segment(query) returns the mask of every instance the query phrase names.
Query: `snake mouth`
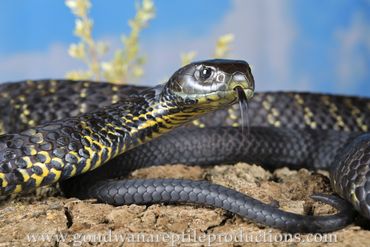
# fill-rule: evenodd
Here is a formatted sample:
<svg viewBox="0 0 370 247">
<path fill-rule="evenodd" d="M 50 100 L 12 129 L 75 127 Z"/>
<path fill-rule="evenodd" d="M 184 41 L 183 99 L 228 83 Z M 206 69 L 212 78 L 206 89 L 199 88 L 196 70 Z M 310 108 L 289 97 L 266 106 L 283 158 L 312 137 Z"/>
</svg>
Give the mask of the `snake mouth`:
<svg viewBox="0 0 370 247">
<path fill-rule="evenodd" d="M 247 95 L 251 93 L 250 91 L 252 90 L 248 89 L 244 89 L 240 86 L 236 86 L 234 89 L 234 90 L 237 94 L 239 101 L 243 103 L 247 102 L 249 98 Z"/>
<path fill-rule="evenodd" d="M 254 94 L 254 90 L 253 87 L 244 87 L 241 85 L 235 85 L 233 88 L 233 90 L 236 94 L 239 101 L 244 102 L 248 102 L 252 98 Z"/>
<path fill-rule="evenodd" d="M 253 78 L 248 79 L 245 73 L 237 72 L 233 74 L 230 84 L 231 88 L 235 91 L 237 95 L 239 100 L 247 101 L 251 99 L 253 97 L 254 93 L 254 82 Z"/>
</svg>

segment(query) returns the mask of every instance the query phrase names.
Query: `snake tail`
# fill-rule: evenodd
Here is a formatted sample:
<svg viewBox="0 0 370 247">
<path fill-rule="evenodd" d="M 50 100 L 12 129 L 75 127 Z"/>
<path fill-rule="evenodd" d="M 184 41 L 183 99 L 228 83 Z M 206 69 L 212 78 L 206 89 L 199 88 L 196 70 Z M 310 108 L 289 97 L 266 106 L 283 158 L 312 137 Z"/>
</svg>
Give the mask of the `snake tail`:
<svg viewBox="0 0 370 247">
<path fill-rule="evenodd" d="M 337 208 L 339 211 L 336 215 L 322 216 L 305 216 L 283 211 L 273 206 L 263 203 L 244 194 L 217 184 L 213 184 L 207 181 L 199 181 L 176 179 L 135 179 L 133 180 L 111 181 L 102 181 L 97 183 L 88 189 L 89 196 L 103 202 L 118 206 L 129 204 L 144 204 L 146 205 L 156 203 L 190 203 L 221 208 L 246 218 L 252 221 L 283 230 L 287 232 L 329 232 L 342 228 L 352 222 L 353 214 L 353 210 L 351 204 L 338 197 L 326 195 L 313 195 L 314 199 L 327 203 Z"/>
</svg>

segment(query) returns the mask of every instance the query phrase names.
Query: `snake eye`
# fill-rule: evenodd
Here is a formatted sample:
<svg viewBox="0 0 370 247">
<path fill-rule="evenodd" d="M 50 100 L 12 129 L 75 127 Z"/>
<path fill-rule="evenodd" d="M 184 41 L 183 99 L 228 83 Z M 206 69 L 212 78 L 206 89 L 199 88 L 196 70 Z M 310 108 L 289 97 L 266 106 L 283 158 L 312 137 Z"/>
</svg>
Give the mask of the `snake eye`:
<svg viewBox="0 0 370 247">
<path fill-rule="evenodd" d="M 205 67 L 201 69 L 200 72 L 199 78 L 203 81 L 204 81 L 210 78 L 212 74 L 213 70 L 212 69 L 208 67 Z"/>
<path fill-rule="evenodd" d="M 210 66 L 208 66 L 200 65 L 199 67 L 198 65 L 194 72 L 194 76 L 197 81 L 201 83 L 212 83 L 216 73 L 216 69 Z"/>
</svg>

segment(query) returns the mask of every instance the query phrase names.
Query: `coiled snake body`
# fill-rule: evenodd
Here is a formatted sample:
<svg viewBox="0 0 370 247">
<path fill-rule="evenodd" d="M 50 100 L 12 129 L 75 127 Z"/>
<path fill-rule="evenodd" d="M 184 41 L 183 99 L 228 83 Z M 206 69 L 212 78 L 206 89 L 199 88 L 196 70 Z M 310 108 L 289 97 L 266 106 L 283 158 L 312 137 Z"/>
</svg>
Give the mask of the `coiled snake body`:
<svg viewBox="0 0 370 247">
<path fill-rule="evenodd" d="M 297 168 L 330 169 L 331 181 L 334 191 L 351 203 L 364 216 L 370 219 L 370 135 L 361 133 L 367 132 L 370 125 L 370 100 L 363 98 L 300 93 L 272 93 L 256 94 L 249 107 L 250 123 L 250 133 L 240 128 L 241 116 L 235 105 L 228 107 L 240 99 L 253 97 L 254 81 L 247 63 L 233 60 L 210 60 L 187 65 L 176 72 L 166 84 L 150 89 L 139 87 L 77 81 L 32 81 L 0 85 L 0 130 L 7 134 L 0 136 L 0 194 L 4 195 L 27 190 L 61 181 L 65 194 L 82 198 L 92 197 L 116 205 L 131 204 L 190 202 L 220 207 L 263 224 L 293 232 L 333 231 L 350 223 L 352 219 L 352 210 L 349 204 L 335 196 L 315 195 L 314 198 L 333 205 L 339 210 L 338 214 L 327 216 L 305 216 L 288 213 L 227 188 L 202 181 L 167 179 L 110 181 L 112 175 L 119 176 L 140 167 L 169 163 L 180 163 L 202 165 L 212 165 L 222 162 L 250 161 L 262 163 L 272 168 L 285 165 Z M 196 127 L 182 127 L 159 138 L 155 138 L 208 112 L 213 112 L 193 122 Z"/>
</svg>

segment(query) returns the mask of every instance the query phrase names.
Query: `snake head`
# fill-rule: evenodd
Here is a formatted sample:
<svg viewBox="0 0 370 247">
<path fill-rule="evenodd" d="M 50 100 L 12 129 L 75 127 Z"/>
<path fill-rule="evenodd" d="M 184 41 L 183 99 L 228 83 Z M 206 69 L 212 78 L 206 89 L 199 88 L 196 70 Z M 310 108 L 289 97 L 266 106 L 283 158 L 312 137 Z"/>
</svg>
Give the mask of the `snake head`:
<svg viewBox="0 0 370 247">
<path fill-rule="evenodd" d="M 206 109 L 214 109 L 224 107 L 234 103 L 238 100 L 238 91 L 242 91 L 248 100 L 252 98 L 254 91 L 254 79 L 249 66 L 247 62 L 240 60 L 216 59 L 196 62 L 184 66 L 174 73 L 165 86 L 167 92 L 176 96 L 189 104 L 197 104 L 198 108 L 203 106 Z"/>
</svg>

